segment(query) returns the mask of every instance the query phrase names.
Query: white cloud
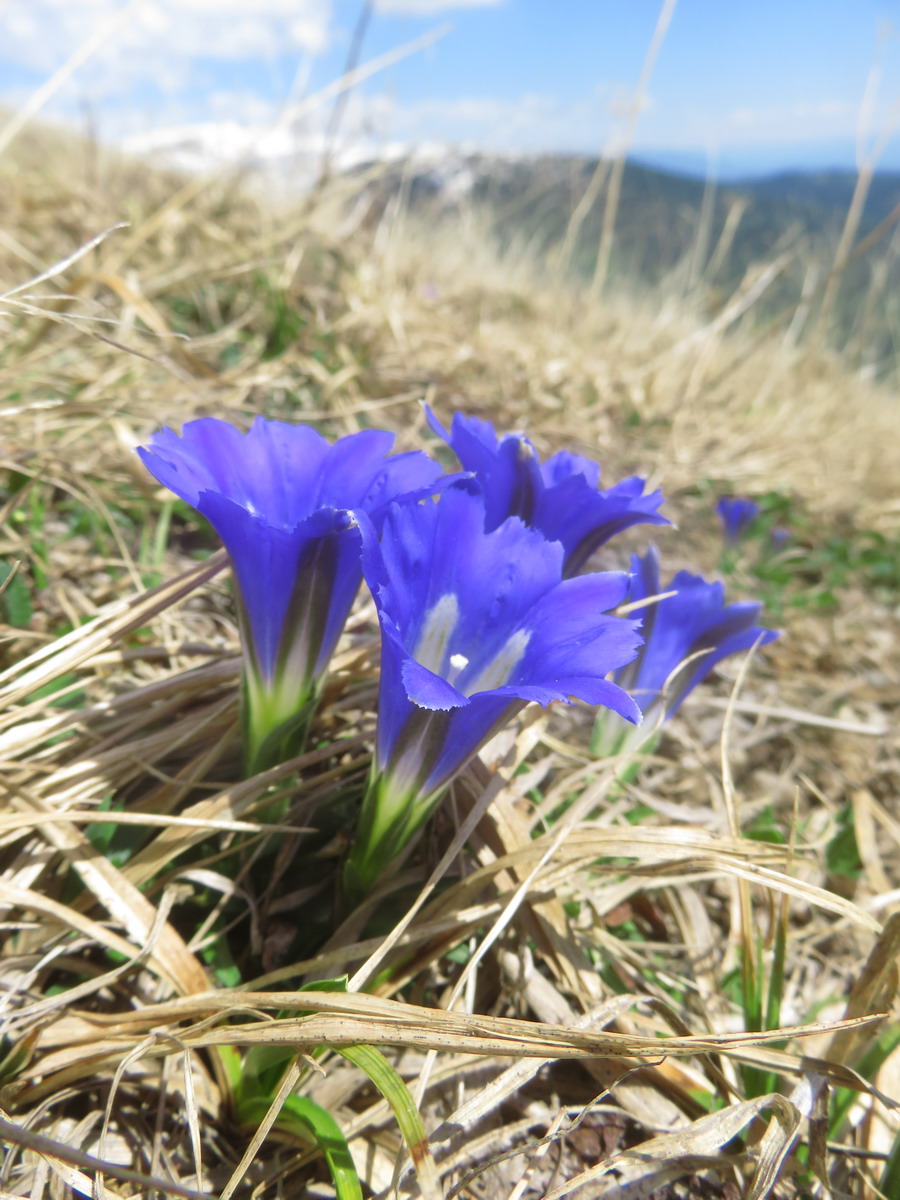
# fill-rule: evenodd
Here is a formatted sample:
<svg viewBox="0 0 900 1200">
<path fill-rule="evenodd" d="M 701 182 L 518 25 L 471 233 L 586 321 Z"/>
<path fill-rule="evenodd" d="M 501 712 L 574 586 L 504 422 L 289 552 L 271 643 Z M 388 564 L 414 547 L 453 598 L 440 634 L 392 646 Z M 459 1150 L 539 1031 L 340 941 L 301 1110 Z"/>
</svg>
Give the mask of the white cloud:
<svg viewBox="0 0 900 1200">
<path fill-rule="evenodd" d="M 22 67 L 34 73 L 31 90 L 50 77 L 77 52 L 90 44 L 94 50 L 46 107 L 47 116 L 81 120 L 84 109 L 90 110 L 100 137 L 113 142 L 152 130 L 223 118 L 252 124 L 274 97 L 287 97 L 292 85 L 291 68 L 284 70 L 284 55 L 293 56 L 296 67 L 320 54 L 329 44 L 333 0 L 5 0 L 0 0 L 4 28 L 0 46 L 0 79 L 6 63 L 20 68 L 15 95 L 0 88 L 0 103 L 23 102 Z M 256 75 L 268 76 L 255 105 L 248 94 L 236 95 L 248 78 L 247 63 Z M 221 113 L 222 101 L 215 93 L 234 89 L 236 102 L 227 114 Z"/>
<path fill-rule="evenodd" d="M 568 152 L 596 154 L 615 150 L 620 145 L 624 122 L 621 101 L 622 89 L 609 83 L 574 101 L 568 101 L 548 93 L 524 92 L 515 97 L 467 96 L 444 100 L 425 100 L 415 104 L 394 107 L 391 132 L 413 143 L 443 141 L 474 149 L 506 150 L 524 152 Z"/>
<path fill-rule="evenodd" d="M 379 12 L 391 15 L 432 16 L 450 10 L 457 9 L 495 6 L 505 2 L 505 0 L 376 0 L 376 8 Z"/>
<path fill-rule="evenodd" d="M 733 110 L 725 116 L 726 123 L 732 126 L 770 130 L 783 125 L 786 120 L 795 127 L 802 123 L 816 125 L 829 121 L 854 121 L 858 109 L 849 103 L 835 100 L 821 100 L 816 102 L 801 102 L 788 105 L 759 107 L 744 106 Z"/>
<path fill-rule="evenodd" d="M 161 68 L 167 77 L 184 78 L 183 64 L 199 57 L 225 60 L 272 58 L 291 50 L 319 53 L 327 46 L 332 0 L 190 0 L 14 0 L 4 11 L 4 34 L 0 57 L 47 74 L 56 69 L 93 36 L 105 28 L 109 35 L 106 45 L 92 59 L 91 73 L 119 79 L 153 79 Z"/>
<path fill-rule="evenodd" d="M 821 99 L 780 105 L 752 106 L 741 106 L 723 114 L 716 128 L 719 141 L 725 145 L 784 144 L 819 141 L 837 138 L 850 138 L 855 135 L 859 107 L 849 102 L 835 99 Z"/>
<path fill-rule="evenodd" d="M 411 144 L 441 142 L 477 149 L 541 152 L 619 153 L 628 151 L 622 140 L 627 112 L 623 89 L 611 82 L 571 103 L 551 94 L 525 93 L 511 99 L 485 95 L 421 101 L 417 104 L 381 106 L 382 133 Z M 747 107 L 718 112 L 665 103 L 660 97 L 646 96 L 630 149 L 637 154 L 665 151 L 709 153 L 715 159 L 718 154 L 744 148 L 823 144 L 856 136 L 857 112 L 855 105 L 828 96 L 795 103 Z M 872 119 L 871 130 L 880 130 L 889 117 L 886 104 Z"/>
</svg>

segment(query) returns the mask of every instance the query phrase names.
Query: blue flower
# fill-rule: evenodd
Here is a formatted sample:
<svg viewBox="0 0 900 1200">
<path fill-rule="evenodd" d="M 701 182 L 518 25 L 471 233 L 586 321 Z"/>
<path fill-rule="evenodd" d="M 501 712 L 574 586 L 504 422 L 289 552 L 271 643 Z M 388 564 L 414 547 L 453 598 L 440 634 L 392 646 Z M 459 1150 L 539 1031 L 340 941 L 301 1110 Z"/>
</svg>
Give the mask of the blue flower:
<svg viewBox="0 0 900 1200">
<path fill-rule="evenodd" d="M 379 528 L 390 502 L 407 493 L 430 495 L 441 468 L 419 451 L 388 457 L 394 439 L 391 433 L 370 430 L 343 437 L 333 445 L 311 427 L 256 418 L 246 435 L 222 419 L 204 418 L 185 423 L 181 437 L 166 427 L 137 453 L 156 479 L 204 515 L 222 539 L 232 561 L 244 651 L 248 768 L 261 769 L 296 749 L 296 733 L 316 702 L 319 685 L 361 582 L 359 535 L 348 510 L 359 509 Z"/>
<path fill-rule="evenodd" d="M 561 540 L 565 551 L 564 575 L 572 576 L 582 569 L 592 554 L 613 536 L 638 523 L 667 524 L 671 523 L 657 511 L 664 500 L 661 491 L 645 493 L 643 479 L 631 477 L 609 489 L 599 491 L 600 466 L 588 459 L 562 450 L 542 465 L 531 442 L 523 434 L 510 434 L 499 440 L 491 423 L 455 413 L 449 434 L 426 405 L 426 414 L 432 430 L 452 447 L 464 469 L 473 473 L 484 493 L 487 531 L 493 530 L 510 516 L 516 516 L 551 540 Z"/>
<path fill-rule="evenodd" d="M 486 533 L 484 499 L 461 488 L 452 488 L 435 501 L 390 508 L 380 545 L 373 526 L 361 517 L 364 576 L 376 600 L 382 635 L 381 679 L 375 757 L 353 849 L 345 867 L 345 889 L 352 898 L 364 892 L 428 818 L 449 782 L 492 736 L 530 700 L 543 704 L 575 698 L 612 708 L 631 722 L 641 718 L 633 699 L 604 676 L 632 659 L 641 640 L 634 622 L 603 614 L 623 600 L 629 581 L 623 573 L 596 574 L 562 580 L 563 548 L 514 517 Z"/>
<path fill-rule="evenodd" d="M 660 585 L 658 552 L 652 546 L 644 556 L 633 555 L 628 603 L 632 604 L 663 593 L 676 593 L 642 608 L 644 644 L 634 661 L 616 673 L 616 681 L 633 695 L 645 715 L 657 706 L 663 706 L 666 718 L 675 712 L 693 688 L 709 675 L 715 665 L 727 656 L 773 641 L 779 634 L 756 624 L 762 605 L 754 602 L 725 604 L 724 586 L 718 582 L 710 583 L 686 571 L 679 571 L 667 586 Z"/>
<path fill-rule="evenodd" d="M 726 541 L 728 545 L 734 545 L 741 539 L 760 512 L 760 506 L 755 502 L 749 499 L 723 496 L 717 501 L 716 510 L 722 522 Z"/>
</svg>

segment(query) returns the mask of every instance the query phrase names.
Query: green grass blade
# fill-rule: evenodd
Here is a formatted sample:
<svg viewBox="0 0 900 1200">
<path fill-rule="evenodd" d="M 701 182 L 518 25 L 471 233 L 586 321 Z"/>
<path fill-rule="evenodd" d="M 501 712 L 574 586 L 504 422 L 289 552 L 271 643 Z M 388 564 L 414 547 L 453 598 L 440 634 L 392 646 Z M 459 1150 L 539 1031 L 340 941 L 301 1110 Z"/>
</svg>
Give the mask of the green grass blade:
<svg viewBox="0 0 900 1200">
<path fill-rule="evenodd" d="M 889 1156 L 884 1168 L 879 1184 L 880 1193 L 886 1197 L 893 1196 L 900 1196 L 900 1132 L 895 1139 Z"/>
<path fill-rule="evenodd" d="M 291 1134 L 305 1143 L 313 1142 L 321 1152 L 327 1164 L 334 1186 L 337 1200 L 362 1200 L 362 1188 L 344 1134 L 335 1119 L 323 1108 L 308 1098 L 292 1095 L 287 1097 L 275 1123 L 276 1128 Z M 271 1101 L 265 1097 L 257 1096 L 242 1102 L 237 1113 L 238 1122 L 243 1125 L 259 1124 L 268 1113 Z"/>
<path fill-rule="evenodd" d="M 379 1050 L 373 1047 L 358 1045 L 334 1047 L 339 1054 L 363 1070 L 391 1107 L 408 1148 L 417 1176 L 423 1200 L 442 1200 L 443 1194 L 436 1165 L 427 1142 L 427 1138 L 420 1114 L 404 1081 Z"/>
</svg>

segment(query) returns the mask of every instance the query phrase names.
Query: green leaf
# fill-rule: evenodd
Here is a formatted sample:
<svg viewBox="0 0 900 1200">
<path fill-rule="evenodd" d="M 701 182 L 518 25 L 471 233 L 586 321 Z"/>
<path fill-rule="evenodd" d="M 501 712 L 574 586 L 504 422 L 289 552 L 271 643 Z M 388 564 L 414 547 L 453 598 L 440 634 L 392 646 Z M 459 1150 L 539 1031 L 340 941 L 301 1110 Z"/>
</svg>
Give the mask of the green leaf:
<svg viewBox="0 0 900 1200">
<path fill-rule="evenodd" d="M 406 1142 L 424 1200 L 440 1200 L 442 1193 L 436 1165 L 428 1145 L 427 1137 L 418 1109 L 404 1081 L 380 1051 L 373 1047 L 362 1045 L 333 1047 L 337 1053 L 364 1071 L 374 1085 L 391 1106 L 403 1137 Z"/>
<path fill-rule="evenodd" d="M 410 1154 L 424 1200 L 439 1200 L 442 1194 L 436 1165 L 427 1143 L 427 1136 L 417 1107 L 404 1081 L 378 1049 L 364 1045 L 330 1047 L 364 1072 L 391 1107 Z M 232 1061 L 228 1066 L 237 1120 L 242 1124 L 259 1123 L 267 1112 L 285 1069 L 294 1056 L 292 1049 L 277 1045 L 257 1045 L 248 1051 L 239 1070 Z M 290 1096 L 275 1123 L 275 1127 L 304 1136 L 309 1130 L 326 1158 L 340 1200 L 361 1194 L 357 1192 L 341 1191 L 335 1172 L 348 1163 L 352 1169 L 349 1151 L 343 1156 L 341 1146 L 346 1150 L 346 1144 L 333 1118 L 306 1098 Z M 297 991 L 347 992 L 348 979 L 346 975 L 338 978 L 311 981 Z M 316 1050 L 317 1055 L 330 1048 L 325 1043 Z M 359 1188 L 358 1177 L 353 1169 L 354 1185 Z M 295 1013 L 278 1015 L 303 1016 L 303 1009 Z M 342 1177 L 342 1186 L 349 1186 L 346 1178 Z"/>
<path fill-rule="evenodd" d="M 883 1064 L 900 1043 L 900 1027 L 892 1026 L 883 1031 L 879 1037 L 872 1043 L 855 1065 L 855 1070 L 865 1079 L 872 1082 Z M 831 1110 L 829 1116 L 829 1138 L 835 1140 L 839 1137 L 850 1110 L 858 1099 L 858 1092 L 847 1088 L 836 1088 L 832 1095 Z"/>
<path fill-rule="evenodd" d="M 853 812 L 851 805 L 844 805 L 837 815 L 838 831 L 826 846 L 826 866 L 833 875 L 854 879 L 859 878 L 863 869 L 855 833 Z"/>
<path fill-rule="evenodd" d="M 260 1044 L 252 1047 L 245 1053 L 239 1078 L 232 1080 L 232 1087 L 236 1108 L 245 1101 L 256 1097 L 270 1098 L 274 1096 L 285 1070 L 294 1057 L 294 1052 L 289 1046 Z M 348 975 L 336 978 L 311 981 L 301 986 L 297 991 L 330 992 L 347 992 Z M 276 1019 L 293 1018 L 309 1014 L 307 1009 L 296 1012 L 278 1012 Z"/>
<path fill-rule="evenodd" d="M 344 976 L 328 979 L 316 980 L 303 984 L 297 991 L 333 992 L 346 993 L 348 989 L 349 976 L 345 974 Z M 297 1014 L 291 1013 L 291 1017 Z"/>
<path fill-rule="evenodd" d="M 220 987 L 227 988 L 239 987 L 243 981 L 240 969 L 234 962 L 230 949 L 225 939 L 221 937 L 201 951 L 201 958 L 213 971 L 217 982 Z"/>
<path fill-rule="evenodd" d="M 16 1079 L 19 1072 L 29 1065 L 32 1059 L 35 1045 L 38 1039 L 40 1030 L 36 1029 L 14 1042 L 5 1036 L 0 1044 L 0 1084 L 5 1084 Z"/>
<path fill-rule="evenodd" d="M 882 1174 L 879 1184 L 880 1194 L 886 1197 L 900 1195 L 900 1132 L 898 1132 Z"/>
<path fill-rule="evenodd" d="M 0 564 L 0 585 L 10 580 L 0 596 L 0 611 L 10 625 L 21 628 L 29 626 L 33 613 L 33 605 L 28 585 L 25 581 L 21 567 L 13 574 L 13 566 L 5 562 Z"/>
<path fill-rule="evenodd" d="M 313 1144 L 321 1151 L 329 1170 L 338 1200 L 362 1200 L 362 1189 L 345 1136 L 335 1119 L 322 1107 L 306 1097 L 290 1095 L 286 1100 L 275 1122 L 275 1128 L 292 1135 L 305 1144 Z M 261 1095 L 243 1100 L 236 1113 L 239 1124 L 250 1126 L 257 1125 L 267 1116 L 272 1100 Z"/>
</svg>

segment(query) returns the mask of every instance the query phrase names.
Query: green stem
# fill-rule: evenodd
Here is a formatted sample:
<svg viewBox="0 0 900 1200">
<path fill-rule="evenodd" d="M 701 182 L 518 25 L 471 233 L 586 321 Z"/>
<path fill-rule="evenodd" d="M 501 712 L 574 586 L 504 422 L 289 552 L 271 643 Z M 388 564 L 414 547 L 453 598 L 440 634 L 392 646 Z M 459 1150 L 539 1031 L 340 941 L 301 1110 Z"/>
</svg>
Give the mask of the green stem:
<svg viewBox="0 0 900 1200">
<path fill-rule="evenodd" d="M 366 896 L 376 881 L 409 843 L 437 806 L 444 789 L 423 797 L 414 793 L 404 793 L 395 788 L 388 777 L 375 773 L 373 769 L 363 801 L 352 847 L 344 863 L 342 892 L 345 909 L 351 910 Z"/>
<path fill-rule="evenodd" d="M 313 688 L 307 688 L 305 697 L 300 690 L 292 697 L 285 696 L 285 687 L 266 689 L 250 679 L 250 672 L 245 672 L 243 696 L 244 756 L 245 774 L 248 778 L 281 763 L 303 752 L 317 707 L 318 696 Z"/>
</svg>

